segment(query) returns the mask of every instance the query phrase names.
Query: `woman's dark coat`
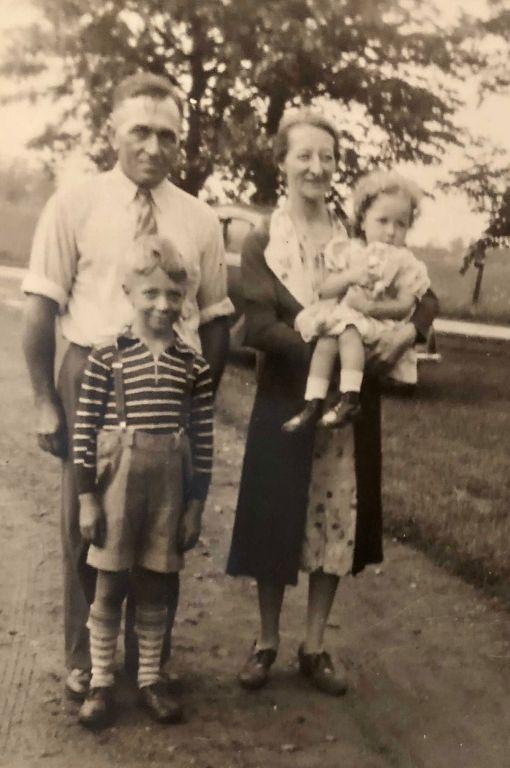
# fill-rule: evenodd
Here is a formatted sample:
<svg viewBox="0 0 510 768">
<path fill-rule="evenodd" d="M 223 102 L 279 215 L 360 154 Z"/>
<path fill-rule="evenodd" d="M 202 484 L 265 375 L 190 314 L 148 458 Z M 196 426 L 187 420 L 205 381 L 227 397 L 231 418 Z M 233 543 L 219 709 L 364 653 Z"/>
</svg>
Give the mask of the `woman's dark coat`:
<svg viewBox="0 0 510 768">
<path fill-rule="evenodd" d="M 313 453 L 313 428 L 298 435 L 287 435 L 281 431 L 281 424 L 301 407 L 312 349 L 294 329 L 294 320 L 302 307 L 268 267 L 263 255 L 269 238 L 265 227 L 252 233 L 245 240 L 242 256 L 242 277 L 246 317 L 246 343 L 264 353 L 259 367 L 257 392 L 249 426 L 231 547 L 227 568 L 229 575 L 243 575 L 289 584 L 296 584 L 303 540 Z M 355 461 L 357 480 L 358 506 L 352 573 L 360 572 L 367 564 L 382 562 L 382 540 L 380 393 L 376 380 L 366 375 L 362 391 L 362 418 L 355 424 Z M 417 308 L 413 321 L 421 338 L 425 337 L 438 308 L 435 296 L 429 292 Z"/>
</svg>

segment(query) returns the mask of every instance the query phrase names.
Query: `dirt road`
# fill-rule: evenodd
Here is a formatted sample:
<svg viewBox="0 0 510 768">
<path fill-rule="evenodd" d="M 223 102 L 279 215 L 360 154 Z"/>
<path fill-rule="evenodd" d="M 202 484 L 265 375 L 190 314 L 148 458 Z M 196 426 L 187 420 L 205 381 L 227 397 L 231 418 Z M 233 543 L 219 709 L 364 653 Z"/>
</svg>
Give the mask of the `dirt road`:
<svg viewBox="0 0 510 768">
<path fill-rule="evenodd" d="M 255 591 L 250 581 L 227 579 L 223 574 L 242 455 L 242 433 L 224 420 L 218 424 L 217 468 L 201 544 L 188 560 L 175 634 L 173 666 L 182 678 L 187 722 L 177 727 L 156 727 L 135 705 L 134 692 L 121 677 L 118 687 L 119 716 L 115 726 L 95 736 L 75 725 L 76 708 L 62 697 L 61 579 L 57 504 L 59 480 L 57 463 L 37 451 L 31 432 L 31 401 L 20 352 L 20 315 L 16 307 L 1 307 L 0 395 L 2 429 L 0 435 L 0 724 L 0 767 L 5 768 L 126 768 L 133 766 L 189 768 L 448 768 L 505 768 L 510 765 L 510 617 L 506 612 L 411 549 L 388 541 L 384 566 L 342 583 L 328 630 L 328 645 L 348 665 L 351 690 L 342 700 L 330 699 L 310 688 L 296 673 L 295 656 L 300 639 L 305 608 L 305 583 L 289 591 L 284 609 L 281 652 L 268 688 L 252 695 L 239 689 L 234 676 L 255 634 Z M 222 394 L 223 406 L 228 408 L 229 390 L 236 373 L 228 374 Z"/>
</svg>

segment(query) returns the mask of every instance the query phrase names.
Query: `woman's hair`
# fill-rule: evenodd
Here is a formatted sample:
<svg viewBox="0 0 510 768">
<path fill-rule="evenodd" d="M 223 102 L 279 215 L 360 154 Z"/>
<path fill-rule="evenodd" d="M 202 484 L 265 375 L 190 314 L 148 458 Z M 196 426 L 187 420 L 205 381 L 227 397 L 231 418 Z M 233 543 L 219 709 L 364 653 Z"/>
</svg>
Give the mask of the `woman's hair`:
<svg viewBox="0 0 510 768">
<path fill-rule="evenodd" d="M 181 116 L 183 113 L 183 107 L 182 100 L 177 89 L 168 77 L 145 71 L 140 71 L 126 77 L 117 84 L 113 93 L 113 111 L 126 100 L 140 96 L 148 96 L 157 99 L 162 99 L 171 98 L 175 103 Z"/>
<path fill-rule="evenodd" d="M 353 190 L 352 203 L 353 210 L 352 217 L 352 237 L 363 237 L 362 227 L 365 215 L 376 199 L 382 194 L 401 194 L 408 198 L 410 207 L 410 223 L 412 224 L 419 213 L 419 206 L 423 193 L 417 184 L 402 176 L 394 170 L 378 169 L 360 178 Z"/>
<path fill-rule="evenodd" d="M 285 112 L 281 119 L 276 133 L 273 140 L 273 157 L 276 164 L 280 164 L 284 160 L 289 148 L 289 133 L 292 128 L 296 126 L 311 126 L 322 130 L 328 133 L 333 139 L 335 160 L 338 162 L 339 158 L 339 140 L 337 132 L 333 123 L 319 112 L 306 108 L 294 109 Z"/>
<path fill-rule="evenodd" d="M 170 240 L 156 235 L 145 235 L 136 239 L 126 255 L 125 270 L 125 279 L 127 283 L 134 275 L 148 275 L 157 267 L 161 268 L 171 279 L 178 283 L 186 283 L 188 276 L 180 253 Z"/>
</svg>

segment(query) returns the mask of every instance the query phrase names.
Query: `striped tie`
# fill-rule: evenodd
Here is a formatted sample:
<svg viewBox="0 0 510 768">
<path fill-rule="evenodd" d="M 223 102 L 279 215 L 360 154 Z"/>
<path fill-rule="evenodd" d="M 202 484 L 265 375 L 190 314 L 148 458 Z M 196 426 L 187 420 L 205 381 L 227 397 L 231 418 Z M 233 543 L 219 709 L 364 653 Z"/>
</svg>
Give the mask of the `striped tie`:
<svg viewBox="0 0 510 768">
<path fill-rule="evenodd" d="M 150 190 L 145 188 L 139 187 L 136 194 L 135 198 L 137 214 L 135 233 L 135 238 L 145 235 L 150 235 L 157 234 L 157 223 L 154 214 L 154 201 Z"/>
</svg>

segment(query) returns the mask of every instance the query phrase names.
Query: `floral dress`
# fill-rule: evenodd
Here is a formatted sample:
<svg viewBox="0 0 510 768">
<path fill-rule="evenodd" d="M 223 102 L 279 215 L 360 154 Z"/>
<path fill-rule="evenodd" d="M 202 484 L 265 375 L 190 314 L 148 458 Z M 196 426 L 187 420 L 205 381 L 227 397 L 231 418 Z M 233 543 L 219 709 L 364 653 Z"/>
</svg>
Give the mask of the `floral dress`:
<svg viewBox="0 0 510 768">
<path fill-rule="evenodd" d="M 367 299 L 374 301 L 396 297 L 400 291 L 413 295 L 418 303 L 430 285 L 425 265 L 417 259 L 409 249 L 376 242 L 367 245 L 360 240 L 354 240 L 347 242 L 343 239 L 334 238 L 328 243 L 324 255 L 326 272 L 340 274 L 354 264 L 365 263 L 368 277 L 361 287 Z M 386 329 L 392 329 L 408 320 L 377 319 L 365 315 L 349 306 L 348 293 L 339 300 L 334 298 L 316 301 L 307 307 L 297 316 L 295 326 L 306 342 L 320 336 L 338 336 L 349 326 L 356 326 L 365 345 L 370 346 L 375 344 Z M 403 354 L 389 374 L 394 379 L 411 384 L 417 382 L 417 358 L 414 350 L 410 349 Z"/>
</svg>

